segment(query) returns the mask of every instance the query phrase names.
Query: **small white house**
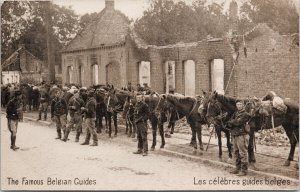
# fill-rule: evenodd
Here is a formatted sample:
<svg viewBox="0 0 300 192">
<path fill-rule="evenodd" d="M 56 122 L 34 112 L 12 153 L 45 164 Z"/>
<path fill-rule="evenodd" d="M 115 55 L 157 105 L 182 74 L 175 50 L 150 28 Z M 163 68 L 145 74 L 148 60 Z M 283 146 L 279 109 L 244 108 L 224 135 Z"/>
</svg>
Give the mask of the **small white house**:
<svg viewBox="0 0 300 192">
<path fill-rule="evenodd" d="M 2 82 L 3 84 L 12 83 L 20 83 L 20 71 L 2 71 Z"/>
</svg>

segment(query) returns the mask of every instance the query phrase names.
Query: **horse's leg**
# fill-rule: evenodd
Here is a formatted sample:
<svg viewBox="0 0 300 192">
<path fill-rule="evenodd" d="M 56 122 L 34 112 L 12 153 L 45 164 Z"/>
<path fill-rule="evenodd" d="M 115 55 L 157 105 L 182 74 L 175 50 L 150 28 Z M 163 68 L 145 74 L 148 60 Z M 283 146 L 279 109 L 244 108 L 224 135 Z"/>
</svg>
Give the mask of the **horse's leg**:
<svg viewBox="0 0 300 192">
<path fill-rule="evenodd" d="M 195 126 L 198 139 L 200 148 L 200 150 L 203 150 L 202 135 L 202 128 L 200 123 L 196 123 L 196 125 Z"/>
<path fill-rule="evenodd" d="M 218 139 L 219 154 L 219 157 L 221 160 L 222 156 L 222 144 L 221 129 L 218 127 L 216 127 L 216 132 Z"/>
<path fill-rule="evenodd" d="M 125 118 L 127 119 L 129 130 L 128 137 L 131 137 L 132 133 L 132 123 L 129 117 Z"/>
<path fill-rule="evenodd" d="M 163 123 L 161 122 L 159 122 L 158 125 L 159 130 L 161 138 L 161 144 L 160 148 L 164 148 L 165 144 L 165 140 L 164 133 Z"/>
<path fill-rule="evenodd" d="M 129 127 L 129 123 L 127 118 L 125 118 L 125 123 L 126 129 L 125 130 L 125 134 L 128 134 Z"/>
<path fill-rule="evenodd" d="M 230 160 L 231 158 L 232 160 L 232 145 L 230 141 L 230 132 L 228 130 L 224 130 L 224 131 L 226 138 L 227 146 Z"/>
<path fill-rule="evenodd" d="M 192 135 L 191 139 L 190 146 L 194 146 L 196 143 L 196 132 L 192 125 L 190 125 L 191 127 Z"/>
<path fill-rule="evenodd" d="M 113 113 L 113 118 L 115 130 L 114 136 L 117 136 L 118 131 L 117 118 L 117 113 L 115 113 L 114 115 Z"/>
<path fill-rule="evenodd" d="M 194 124 L 190 124 L 192 132 L 191 144 L 189 145 L 193 146 L 195 151 L 197 150 L 197 146 L 196 135 L 197 134 L 195 125 Z"/>
<path fill-rule="evenodd" d="M 152 132 L 153 138 L 152 145 L 150 150 L 153 151 L 155 149 L 156 143 L 157 128 L 157 122 L 155 122 L 151 117 L 150 120 L 152 128 Z"/>
<path fill-rule="evenodd" d="M 283 125 L 284 129 L 285 127 L 286 133 L 290 141 L 290 152 L 287 160 L 285 161 L 284 166 L 290 166 L 290 161 L 293 161 L 294 157 L 295 148 L 298 140 L 299 139 L 298 132 L 297 135 L 294 131 L 292 126 L 289 128 L 292 128 L 292 130 L 287 130 L 286 125 Z"/>
<path fill-rule="evenodd" d="M 111 124 L 111 120 L 112 116 L 109 112 L 108 115 L 108 127 L 109 137 L 111 137 L 112 129 Z"/>
</svg>

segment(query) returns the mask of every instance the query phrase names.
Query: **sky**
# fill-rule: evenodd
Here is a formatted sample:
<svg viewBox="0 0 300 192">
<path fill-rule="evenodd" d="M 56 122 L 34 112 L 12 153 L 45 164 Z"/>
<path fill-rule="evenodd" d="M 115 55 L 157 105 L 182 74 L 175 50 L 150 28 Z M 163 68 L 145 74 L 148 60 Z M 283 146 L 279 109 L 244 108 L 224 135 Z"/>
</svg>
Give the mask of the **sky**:
<svg viewBox="0 0 300 192">
<path fill-rule="evenodd" d="M 105 0 L 51 0 L 54 1 L 52 2 L 61 6 L 72 6 L 73 10 L 79 15 L 83 15 L 87 13 L 100 12 L 105 6 Z M 114 0 L 115 2 L 115 9 L 119 10 L 130 18 L 135 20 L 143 15 L 143 11 L 147 9 L 149 6 L 149 1 L 151 0 Z M 229 2 L 230 4 L 231 0 L 207 0 L 210 2 L 222 3 L 225 2 L 225 9 L 229 7 Z M 299 10 L 299 0 L 293 0 L 296 4 Z M 187 4 L 191 4 L 193 0 L 184 0 Z M 235 0 L 240 4 L 248 0 Z"/>
</svg>

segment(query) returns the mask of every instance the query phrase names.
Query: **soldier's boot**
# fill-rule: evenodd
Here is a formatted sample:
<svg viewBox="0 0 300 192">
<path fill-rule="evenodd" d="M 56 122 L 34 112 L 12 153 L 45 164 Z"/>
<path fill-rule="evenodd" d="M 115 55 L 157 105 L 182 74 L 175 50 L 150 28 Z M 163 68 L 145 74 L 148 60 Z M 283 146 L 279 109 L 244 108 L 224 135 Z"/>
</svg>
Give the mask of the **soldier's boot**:
<svg viewBox="0 0 300 192">
<path fill-rule="evenodd" d="M 85 140 L 82 144 L 81 142 L 81 145 L 89 145 L 90 137 L 91 136 L 90 133 L 87 133 Z"/>
<path fill-rule="evenodd" d="M 78 132 L 76 133 L 75 142 L 79 142 L 80 133 Z"/>
<path fill-rule="evenodd" d="M 236 161 L 236 167 L 229 172 L 232 174 L 238 174 L 240 172 L 241 168 L 241 162 L 240 161 Z"/>
<path fill-rule="evenodd" d="M 240 168 L 235 168 L 231 170 L 230 173 L 233 174 L 238 174 L 240 170 Z"/>
<path fill-rule="evenodd" d="M 57 130 L 57 132 L 58 136 L 54 139 L 61 139 L 62 133 L 61 135 L 61 130 Z"/>
<path fill-rule="evenodd" d="M 143 154 L 142 149 L 138 149 L 137 151 L 133 152 L 133 154 L 142 154 L 142 152 Z"/>
<path fill-rule="evenodd" d="M 143 151 L 142 156 L 147 156 L 148 155 L 148 151 Z"/>
<path fill-rule="evenodd" d="M 39 120 L 37 121 L 41 120 L 41 113 L 39 111 L 39 116 L 37 120 Z"/>
<path fill-rule="evenodd" d="M 65 137 L 61 140 L 65 142 L 68 140 L 68 136 L 70 132 L 69 130 L 66 130 L 64 136 Z"/>
<path fill-rule="evenodd" d="M 47 114 L 44 114 L 44 121 L 48 120 L 47 119 Z"/>
<path fill-rule="evenodd" d="M 98 139 L 96 134 L 94 134 L 93 137 L 93 144 L 89 145 L 92 146 L 98 146 Z"/>
<path fill-rule="evenodd" d="M 14 151 L 18 149 L 20 148 L 15 145 L 16 140 L 16 136 L 12 136 L 12 144 L 11 149 L 15 150 Z"/>
<path fill-rule="evenodd" d="M 247 174 L 248 167 L 247 163 L 242 163 L 242 164 L 240 172 L 236 175 L 239 176 L 246 176 Z"/>
</svg>

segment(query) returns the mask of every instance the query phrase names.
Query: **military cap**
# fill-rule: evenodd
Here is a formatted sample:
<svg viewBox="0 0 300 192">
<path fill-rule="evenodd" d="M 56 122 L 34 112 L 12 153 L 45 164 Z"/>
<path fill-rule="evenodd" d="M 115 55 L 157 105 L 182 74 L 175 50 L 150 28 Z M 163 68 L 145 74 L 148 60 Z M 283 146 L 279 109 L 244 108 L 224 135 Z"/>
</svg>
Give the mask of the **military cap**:
<svg viewBox="0 0 300 192">
<path fill-rule="evenodd" d="M 15 90 L 14 94 L 16 95 L 14 96 L 18 96 L 22 94 L 20 90 Z"/>
</svg>

